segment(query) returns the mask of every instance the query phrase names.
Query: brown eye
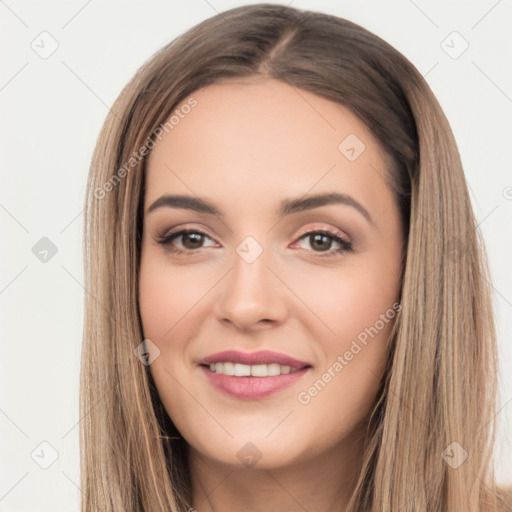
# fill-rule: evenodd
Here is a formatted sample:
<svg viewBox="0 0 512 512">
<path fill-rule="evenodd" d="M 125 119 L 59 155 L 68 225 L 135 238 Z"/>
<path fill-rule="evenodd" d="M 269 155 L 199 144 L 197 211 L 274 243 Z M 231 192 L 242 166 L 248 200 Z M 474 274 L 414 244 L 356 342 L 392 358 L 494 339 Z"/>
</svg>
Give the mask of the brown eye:
<svg viewBox="0 0 512 512">
<path fill-rule="evenodd" d="M 190 249 L 194 249 L 199 248 L 202 244 L 204 239 L 204 235 L 199 233 L 186 233 L 181 235 L 182 239 L 182 243 L 185 248 Z"/>
<path fill-rule="evenodd" d="M 320 254 L 318 255 L 327 257 L 346 252 L 353 252 L 353 247 L 351 242 L 342 238 L 336 233 L 326 230 L 317 230 L 306 233 L 299 238 L 299 240 L 307 240 L 313 252 L 326 254 Z M 333 243 L 338 244 L 338 248 L 331 250 Z"/>
<path fill-rule="evenodd" d="M 162 237 L 157 240 L 158 243 L 165 246 L 166 250 L 175 253 L 184 253 L 188 251 L 194 251 L 203 247 L 203 244 L 206 239 L 212 240 L 209 236 L 202 232 L 197 230 L 182 230 L 177 232 L 171 233 Z M 181 238 L 181 247 L 175 245 L 175 241 L 179 240 Z"/>
<path fill-rule="evenodd" d="M 317 233 L 315 234 L 309 235 L 309 243 L 313 249 L 321 251 L 325 251 L 330 249 L 333 241 L 333 238 L 329 236 L 324 234 Z"/>
</svg>

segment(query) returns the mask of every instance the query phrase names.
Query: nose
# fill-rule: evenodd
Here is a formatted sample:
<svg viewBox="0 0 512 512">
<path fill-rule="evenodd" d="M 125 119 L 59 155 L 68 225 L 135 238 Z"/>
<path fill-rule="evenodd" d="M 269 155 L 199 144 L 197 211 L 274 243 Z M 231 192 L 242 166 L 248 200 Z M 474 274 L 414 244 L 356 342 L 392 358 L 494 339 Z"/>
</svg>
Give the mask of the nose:
<svg viewBox="0 0 512 512">
<path fill-rule="evenodd" d="M 267 252 L 263 251 L 258 258 L 251 262 L 245 259 L 235 252 L 233 259 L 233 267 L 222 281 L 219 295 L 216 297 L 215 314 L 218 320 L 228 326 L 234 327 L 243 332 L 251 332 L 276 327 L 284 322 L 288 314 L 286 294 L 286 288 L 269 267 L 268 263 Z"/>
</svg>

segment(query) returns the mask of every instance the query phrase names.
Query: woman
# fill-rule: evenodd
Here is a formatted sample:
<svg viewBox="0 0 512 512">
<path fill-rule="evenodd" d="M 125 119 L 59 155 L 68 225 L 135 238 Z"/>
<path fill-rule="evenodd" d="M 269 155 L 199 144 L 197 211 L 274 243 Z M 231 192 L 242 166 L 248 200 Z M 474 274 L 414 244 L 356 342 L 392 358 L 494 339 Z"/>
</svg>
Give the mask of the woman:
<svg viewBox="0 0 512 512">
<path fill-rule="evenodd" d="M 502 511 L 511 497 L 495 485 L 491 462 L 496 384 L 496 344 L 484 250 L 476 225 L 457 148 L 446 117 L 422 76 L 404 56 L 364 28 L 337 17 L 268 4 L 235 8 L 195 26 L 147 61 L 119 96 L 100 134 L 89 177 L 85 229 L 85 256 L 87 289 L 81 382 L 82 404 L 82 510 L 149 511 L 313 510 L 320 511 Z"/>
</svg>

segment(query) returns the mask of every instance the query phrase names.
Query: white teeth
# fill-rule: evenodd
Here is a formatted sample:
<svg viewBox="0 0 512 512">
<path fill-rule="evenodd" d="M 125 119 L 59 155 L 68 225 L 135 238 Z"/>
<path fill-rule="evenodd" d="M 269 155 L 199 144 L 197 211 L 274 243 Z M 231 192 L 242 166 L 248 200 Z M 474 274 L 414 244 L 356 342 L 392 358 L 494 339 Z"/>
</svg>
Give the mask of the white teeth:
<svg viewBox="0 0 512 512">
<path fill-rule="evenodd" d="M 210 371 L 220 374 L 239 377 L 246 376 L 262 377 L 271 376 L 276 376 L 295 372 L 298 369 L 293 369 L 289 366 L 284 365 L 280 365 L 276 363 L 268 364 L 249 365 L 237 363 L 225 362 L 223 363 L 220 362 L 216 363 L 209 364 Z"/>
<path fill-rule="evenodd" d="M 243 364 L 235 363 L 235 376 L 239 377 L 242 376 L 250 376 L 251 374 L 251 366 Z M 216 372 L 219 373 L 221 372 Z"/>
<path fill-rule="evenodd" d="M 266 377 L 268 374 L 268 365 L 264 364 L 258 364 L 260 365 L 255 365 L 251 366 L 251 375 L 257 377 Z"/>
<path fill-rule="evenodd" d="M 227 363 L 223 363 L 223 365 L 222 372 L 227 375 L 235 375 L 235 365 L 234 363 L 226 362 Z"/>
<path fill-rule="evenodd" d="M 268 376 L 275 376 L 280 374 L 280 365 L 278 364 L 269 364 L 268 367 Z"/>
</svg>

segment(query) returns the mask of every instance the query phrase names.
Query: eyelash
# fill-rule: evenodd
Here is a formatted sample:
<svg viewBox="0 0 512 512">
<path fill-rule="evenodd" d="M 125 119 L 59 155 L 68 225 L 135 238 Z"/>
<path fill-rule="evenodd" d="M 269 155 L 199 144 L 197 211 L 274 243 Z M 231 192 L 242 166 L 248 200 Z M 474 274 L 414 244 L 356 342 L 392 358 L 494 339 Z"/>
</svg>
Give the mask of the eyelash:
<svg viewBox="0 0 512 512">
<path fill-rule="evenodd" d="M 299 241 L 308 236 L 319 234 L 330 237 L 342 247 L 334 250 L 322 251 L 313 251 L 323 258 L 333 257 L 340 254 L 353 252 L 353 248 L 352 243 L 339 237 L 336 233 L 327 229 L 315 230 L 309 231 L 301 235 L 297 240 Z M 159 237 L 156 241 L 160 244 L 165 246 L 166 250 L 177 255 L 189 254 L 198 250 L 199 249 L 183 249 L 171 246 L 171 243 L 174 239 L 187 234 L 199 234 L 211 239 L 208 235 L 200 230 L 194 229 L 185 229 Z"/>
</svg>

